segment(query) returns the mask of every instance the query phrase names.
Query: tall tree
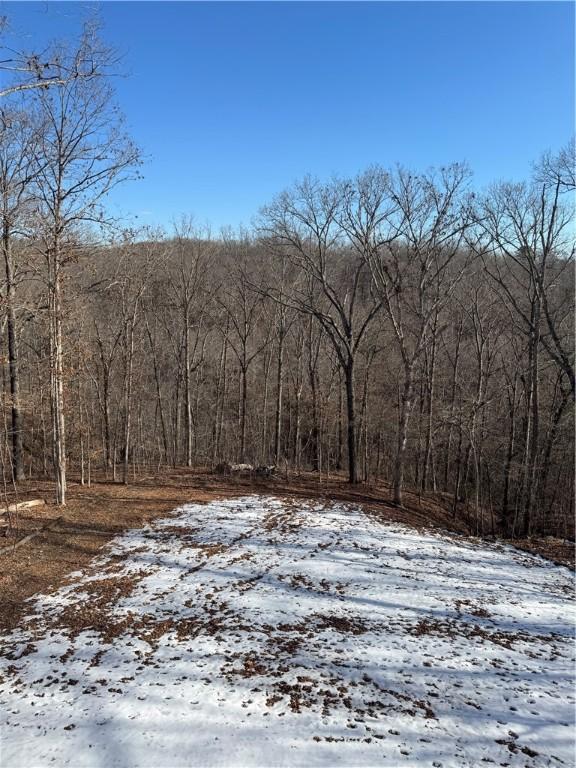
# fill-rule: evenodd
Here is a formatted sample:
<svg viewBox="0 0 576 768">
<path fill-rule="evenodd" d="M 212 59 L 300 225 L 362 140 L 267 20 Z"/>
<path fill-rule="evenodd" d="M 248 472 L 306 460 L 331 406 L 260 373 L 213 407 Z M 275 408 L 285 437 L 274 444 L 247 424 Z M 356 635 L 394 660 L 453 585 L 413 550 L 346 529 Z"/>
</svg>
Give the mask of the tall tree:
<svg viewBox="0 0 576 768">
<path fill-rule="evenodd" d="M 134 176 L 134 170 L 139 161 L 139 151 L 124 132 L 122 116 L 114 102 L 112 86 L 107 79 L 86 77 L 69 78 L 68 74 L 77 66 L 78 59 L 94 62 L 95 67 L 105 70 L 111 55 L 96 36 L 84 34 L 78 47 L 62 46 L 53 65 L 57 80 L 50 89 L 33 90 L 33 97 L 44 126 L 37 143 L 35 155 L 39 204 L 37 211 L 38 240 L 44 258 L 50 332 L 50 364 L 53 437 L 53 460 L 56 479 L 56 498 L 59 505 L 65 504 L 66 484 L 65 371 L 63 323 L 65 319 L 64 270 L 79 254 L 81 229 L 89 225 L 104 226 L 107 222 L 103 205 L 106 196 L 114 186 Z"/>
<path fill-rule="evenodd" d="M 201 359 L 193 360 L 194 354 L 200 347 L 209 303 L 209 295 L 206 282 L 209 274 L 214 250 L 209 230 L 195 227 L 191 218 L 184 218 L 176 225 L 172 245 L 175 256 L 174 267 L 168 270 L 168 277 L 174 302 L 181 310 L 184 380 L 185 452 L 187 466 L 192 466 L 193 452 L 193 441 L 191 376 Z"/>
<path fill-rule="evenodd" d="M 34 185 L 37 169 L 34 158 L 40 127 L 32 115 L 20 108 L 0 109 L 0 211 L 1 245 L 5 271 L 5 290 L 10 390 L 12 461 L 15 480 L 21 481 L 24 475 L 23 458 L 23 434 L 18 345 L 17 288 L 22 270 L 15 257 L 15 252 L 26 235 L 35 198 Z"/>
<path fill-rule="evenodd" d="M 541 426 L 540 389 L 541 354 L 543 349 L 565 374 L 574 394 L 575 384 L 571 321 L 573 314 L 573 298 L 566 289 L 567 282 L 562 276 L 572 272 L 575 249 L 573 236 L 570 228 L 573 221 L 573 207 L 563 202 L 562 196 L 568 187 L 564 182 L 564 174 L 559 170 L 555 175 L 550 171 L 548 159 L 545 173 L 537 173 L 530 183 L 502 183 L 493 187 L 480 203 L 479 224 L 483 236 L 480 240 L 480 250 L 485 260 L 485 267 L 504 300 L 518 319 L 526 334 L 529 378 L 528 396 L 529 404 L 526 459 L 524 470 L 525 484 L 522 530 L 525 534 L 531 533 L 532 515 L 539 493 L 539 473 L 538 458 L 541 446 Z"/>
<path fill-rule="evenodd" d="M 466 267 L 467 259 L 463 251 L 464 239 L 469 223 L 464 204 L 469 173 L 465 167 L 456 164 L 434 172 L 414 174 L 402 169 L 392 173 L 376 166 L 347 185 L 345 206 L 342 218 L 343 226 L 355 249 L 370 271 L 378 295 L 393 330 L 393 334 L 402 362 L 403 381 L 397 433 L 397 445 L 393 481 L 393 501 L 401 506 L 409 420 L 414 400 L 414 380 L 417 364 L 424 352 L 434 341 L 438 325 L 438 316 L 451 297 Z"/>
<path fill-rule="evenodd" d="M 348 465 L 348 479 L 351 484 L 358 483 L 355 392 L 355 366 L 358 348 L 367 330 L 381 308 L 381 301 L 373 298 L 370 275 L 366 262 L 348 246 L 341 224 L 341 216 L 344 193 L 343 185 L 339 181 L 323 184 L 311 178 L 307 178 L 281 195 L 269 206 L 263 209 L 260 227 L 268 245 L 277 255 L 290 261 L 295 272 L 289 293 L 281 293 L 273 286 L 269 292 L 276 300 L 313 317 L 322 327 L 333 347 L 343 372 L 346 396 Z"/>
<path fill-rule="evenodd" d="M 247 460 L 247 419 L 249 395 L 249 372 L 254 362 L 269 343 L 271 334 L 271 324 L 264 322 L 265 312 L 264 288 L 265 276 L 262 269 L 257 269 L 250 258 L 250 241 L 243 236 L 238 242 L 226 241 L 227 257 L 233 259 L 230 271 L 232 284 L 223 286 L 219 292 L 216 301 L 223 311 L 226 329 L 226 340 L 239 366 L 240 378 L 239 421 L 238 447 L 237 458 L 242 464 Z"/>
</svg>

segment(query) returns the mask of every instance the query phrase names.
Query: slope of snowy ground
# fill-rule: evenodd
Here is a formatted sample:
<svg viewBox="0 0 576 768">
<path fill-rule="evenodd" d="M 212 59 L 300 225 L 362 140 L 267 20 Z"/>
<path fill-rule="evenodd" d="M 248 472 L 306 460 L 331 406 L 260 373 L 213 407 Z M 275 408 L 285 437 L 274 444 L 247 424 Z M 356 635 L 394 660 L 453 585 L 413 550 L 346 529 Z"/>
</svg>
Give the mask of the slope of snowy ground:
<svg viewBox="0 0 576 768">
<path fill-rule="evenodd" d="M 0 764 L 2 768 L 48 766 L 119 768 L 176 768 L 180 766 L 429 766 L 572 766 L 574 737 L 574 607 L 569 571 L 509 548 L 421 533 L 396 525 L 381 525 L 354 508 L 254 497 L 183 507 L 170 517 L 117 538 L 87 573 L 74 574 L 65 588 L 31 603 L 31 614 L 18 631 L 2 638 L 0 669 Z"/>
</svg>

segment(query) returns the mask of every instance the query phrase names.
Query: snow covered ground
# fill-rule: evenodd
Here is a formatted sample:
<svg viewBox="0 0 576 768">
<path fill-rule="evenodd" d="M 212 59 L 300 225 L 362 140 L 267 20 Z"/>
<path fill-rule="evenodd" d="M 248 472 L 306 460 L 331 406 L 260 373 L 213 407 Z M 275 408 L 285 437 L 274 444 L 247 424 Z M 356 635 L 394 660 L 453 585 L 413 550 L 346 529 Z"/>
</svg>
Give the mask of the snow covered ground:
<svg viewBox="0 0 576 768">
<path fill-rule="evenodd" d="M 570 571 L 509 548 L 429 534 L 396 525 L 381 525 L 354 508 L 253 496 L 205 505 L 185 505 L 168 518 L 117 538 L 87 572 L 74 574 L 66 587 L 32 602 L 30 615 L 19 631 L 2 637 L 0 668 L 0 764 L 2 768 L 48 766 L 143 768 L 190 766 L 514 766 L 568 766 L 574 764 L 574 606 Z"/>
</svg>

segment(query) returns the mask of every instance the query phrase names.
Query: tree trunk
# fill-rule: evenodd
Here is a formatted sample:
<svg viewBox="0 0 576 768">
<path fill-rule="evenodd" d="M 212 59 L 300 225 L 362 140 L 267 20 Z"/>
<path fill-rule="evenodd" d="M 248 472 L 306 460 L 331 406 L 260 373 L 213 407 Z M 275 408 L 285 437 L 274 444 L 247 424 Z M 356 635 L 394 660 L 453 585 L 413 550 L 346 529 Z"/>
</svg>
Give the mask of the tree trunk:
<svg viewBox="0 0 576 768">
<path fill-rule="evenodd" d="M 274 457 L 275 464 L 279 466 L 281 454 L 281 433 L 282 417 L 283 395 L 283 361 L 284 339 L 285 333 L 282 325 L 279 335 L 277 360 L 276 383 L 276 399 L 275 422 Z"/>
<path fill-rule="evenodd" d="M 346 399 L 347 413 L 347 434 L 348 456 L 348 479 L 350 484 L 354 484 L 358 483 L 357 470 L 356 437 L 354 375 L 354 362 L 353 358 L 349 358 L 346 365 L 345 374 Z"/>
<path fill-rule="evenodd" d="M 412 405 L 413 387 L 413 368 L 405 365 L 404 385 L 401 399 L 397 443 L 397 449 L 394 469 L 393 488 L 393 503 L 398 506 L 402 506 L 402 495 L 406 447 L 407 443 L 408 425 Z"/>
<path fill-rule="evenodd" d="M 14 271 L 11 246 L 11 234 L 9 226 L 4 223 L 3 246 L 6 276 L 6 303 L 8 347 L 11 403 L 11 429 L 13 473 L 16 481 L 24 480 L 22 419 L 20 400 L 20 389 L 16 315 L 14 306 L 15 300 L 15 294 Z"/>
<path fill-rule="evenodd" d="M 517 381 L 517 375 L 515 375 L 514 381 L 514 385 L 511 398 L 509 396 L 509 430 L 506 460 L 504 470 L 503 497 L 500 518 L 500 529 L 503 534 L 507 534 L 509 527 L 509 515 L 510 511 L 509 507 L 510 481 L 512 462 L 515 450 L 516 407 Z"/>
<path fill-rule="evenodd" d="M 182 371 L 181 357 L 179 355 L 178 362 L 178 366 L 175 387 L 173 410 L 173 466 L 177 468 L 180 456 L 180 443 L 181 421 L 181 393 Z"/>
<path fill-rule="evenodd" d="M 61 258 L 59 242 L 55 240 L 52 257 L 53 264 L 51 294 L 52 313 L 52 326 L 51 330 L 52 342 L 52 389 L 53 411 L 53 452 L 56 487 L 56 503 L 60 506 L 64 506 L 66 502 L 66 492 L 67 488 L 66 475 L 65 415 L 64 410 L 64 398 L 63 343 L 62 334 L 63 328 L 61 286 Z"/>
<path fill-rule="evenodd" d="M 339 379 L 338 402 L 338 418 L 337 431 L 338 431 L 336 464 L 336 468 L 339 472 L 342 468 L 343 458 L 344 437 L 343 430 L 343 391 L 342 376 L 340 371 Z"/>
<path fill-rule="evenodd" d="M 310 384 L 312 399 L 312 411 L 311 444 L 311 465 L 312 471 L 317 472 L 320 470 L 320 451 L 319 438 L 320 434 L 319 423 L 319 413 L 316 374 L 315 369 L 310 366 L 309 373 Z"/>
<path fill-rule="evenodd" d="M 428 484 L 428 474 L 431 460 L 432 450 L 433 422 L 433 414 L 435 382 L 436 349 L 437 345 L 437 313 L 436 313 L 433 326 L 431 355 L 428 367 L 427 406 L 427 420 L 425 446 L 421 487 L 422 492 L 426 492 Z"/>
<path fill-rule="evenodd" d="M 453 519 L 456 519 L 457 513 L 457 506 L 460 499 L 461 472 L 462 468 L 462 442 L 463 432 L 462 423 L 460 420 L 458 435 L 458 442 L 456 460 L 456 475 L 454 487 L 454 492 L 452 514 Z"/>
<path fill-rule="evenodd" d="M 161 425 L 164 454 L 164 461 L 167 465 L 169 461 L 169 446 L 168 439 L 161 388 L 156 349 L 148 322 L 146 322 L 146 328 L 152 354 L 152 360 L 153 364 L 156 388 L 157 402 Z"/>
<path fill-rule="evenodd" d="M 240 463 L 245 463 L 246 443 L 246 420 L 247 398 L 247 369 L 246 365 L 241 365 L 241 392 L 240 415 L 240 442 L 239 459 Z"/>
<path fill-rule="evenodd" d="M 78 380 L 78 424 L 80 448 L 80 484 L 85 486 L 85 458 L 84 437 L 83 396 L 81 379 L 79 375 Z M 80 362 L 79 360 L 78 371 L 80 371 Z"/>
<path fill-rule="evenodd" d="M 556 408 L 553 410 L 552 421 L 547 437 L 543 453 L 542 466 L 542 470 L 539 485 L 542 495 L 546 493 L 550 471 L 552 450 L 558 434 L 558 427 L 565 409 L 571 399 L 571 390 L 567 390 L 562 393 L 560 401 Z M 552 512 L 553 498 L 548 509 L 548 516 Z"/>
<path fill-rule="evenodd" d="M 103 374 L 103 406 L 104 426 L 105 448 L 105 465 L 107 471 L 110 468 L 112 451 L 110 421 L 110 372 L 106 369 Z"/>
<path fill-rule="evenodd" d="M 135 317 L 133 316 L 127 332 L 126 365 L 124 400 L 125 417 L 124 432 L 123 467 L 123 474 L 122 479 L 124 484 L 128 483 L 131 436 L 132 398 L 133 367 L 134 345 L 134 331 Z"/>
<path fill-rule="evenodd" d="M 227 380 L 227 350 L 228 346 L 227 339 L 229 320 L 227 320 L 226 333 L 223 338 L 222 352 L 221 353 L 216 398 L 216 430 L 214 452 L 214 462 L 220 457 L 220 450 L 223 428 L 225 404 L 226 400 Z"/>
<path fill-rule="evenodd" d="M 533 305 L 532 320 L 532 328 L 530 336 L 530 356 L 531 402 L 531 419 L 532 423 L 529 462 L 527 469 L 526 503 L 523 524 L 523 532 L 524 536 L 531 535 L 533 511 L 535 507 L 538 494 L 537 459 L 539 448 L 539 354 L 540 332 L 540 307 L 539 300 L 537 297 Z"/>
<path fill-rule="evenodd" d="M 263 363 L 264 387 L 262 405 L 262 426 L 260 442 L 260 449 L 259 453 L 261 457 L 261 464 L 268 463 L 269 452 L 268 431 L 268 396 L 270 371 L 272 360 L 272 354 L 265 351 Z"/>
<path fill-rule="evenodd" d="M 302 381 L 297 381 L 295 394 L 294 417 L 294 450 L 293 457 L 294 463 L 298 472 L 300 471 L 301 461 L 301 407 L 302 385 Z"/>
<path fill-rule="evenodd" d="M 452 443 L 454 414 L 456 399 L 457 378 L 458 372 L 460 349 L 461 339 L 462 335 L 463 321 L 460 319 L 458 330 L 453 367 L 452 376 L 450 406 L 448 422 L 448 433 L 445 456 L 444 473 L 444 490 L 448 492 L 448 482 L 450 463 L 450 458 Z"/>
<path fill-rule="evenodd" d="M 187 468 L 192 466 L 192 414 L 191 395 L 190 356 L 190 338 L 189 315 L 188 303 L 186 304 L 184 312 L 184 398 L 185 430 L 186 464 Z"/>
</svg>

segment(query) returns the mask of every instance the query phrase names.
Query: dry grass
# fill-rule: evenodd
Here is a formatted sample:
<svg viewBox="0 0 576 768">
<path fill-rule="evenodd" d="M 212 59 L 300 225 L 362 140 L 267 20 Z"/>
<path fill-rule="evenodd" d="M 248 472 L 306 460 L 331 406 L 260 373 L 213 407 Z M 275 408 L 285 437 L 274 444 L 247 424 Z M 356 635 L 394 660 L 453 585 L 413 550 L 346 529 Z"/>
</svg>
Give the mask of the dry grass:
<svg viewBox="0 0 576 768">
<path fill-rule="evenodd" d="M 0 630 L 15 627 L 26 608 L 25 601 L 36 593 L 53 591 L 63 583 L 70 572 L 85 568 L 106 542 L 122 531 L 140 526 L 186 502 L 206 503 L 221 498 L 228 498 L 255 492 L 268 493 L 291 499 L 306 498 L 346 502 L 360 505 L 379 520 L 403 523 L 420 528 L 438 528 L 465 535 L 471 533 L 465 519 L 454 520 L 451 514 L 438 500 L 407 494 L 405 505 L 401 510 L 390 503 L 390 493 L 387 487 L 358 486 L 350 487 L 341 475 L 319 481 L 315 474 L 303 474 L 297 478 L 280 476 L 272 479 L 217 476 L 201 470 L 170 470 L 165 473 L 140 478 L 129 485 L 116 484 L 100 479 L 88 487 L 73 483 L 69 487 L 67 506 L 63 509 L 50 504 L 19 512 L 18 539 L 62 515 L 62 519 L 54 531 L 47 531 L 15 550 L 0 555 Z M 516 545 L 560 563 L 574 567 L 574 550 L 571 545 L 550 539 L 533 539 Z M 43 497 L 48 500 L 53 498 L 53 483 L 30 481 L 20 487 L 19 500 Z M 66 532 L 71 528 L 86 528 L 86 533 Z M 10 540 L 0 538 L 0 547 L 9 544 Z"/>
</svg>

